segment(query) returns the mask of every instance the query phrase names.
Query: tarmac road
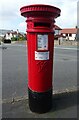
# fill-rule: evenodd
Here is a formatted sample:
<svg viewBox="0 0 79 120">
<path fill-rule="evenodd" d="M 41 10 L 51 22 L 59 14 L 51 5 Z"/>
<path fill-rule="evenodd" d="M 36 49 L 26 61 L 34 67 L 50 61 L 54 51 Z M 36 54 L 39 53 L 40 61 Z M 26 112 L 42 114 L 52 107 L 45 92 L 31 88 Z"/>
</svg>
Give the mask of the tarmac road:
<svg viewBox="0 0 79 120">
<path fill-rule="evenodd" d="M 14 44 L 12 45 L 4 45 L 4 47 L 6 46 L 7 48 L 8 49 L 4 49 L 0 48 L 0 52 L 2 49 L 2 95 L 3 103 L 2 108 L 3 106 L 2 113 L 3 118 L 73 118 L 77 118 L 77 94 L 75 91 L 77 88 L 77 64 L 79 61 L 77 58 L 77 53 L 79 53 L 79 49 L 78 52 L 75 47 L 55 47 L 54 56 L 54 61 L 53 80 L 53 88 L 55 93 L 54 96 L 53 102 L 54 106 L 50 112 L 43 114 L 39 115 L 41 114 L 32 113 L 29 109 L 28 105 L 27 92 L 27 53 L 26 46 L 23 44 Z M 61 93 L 64 92 L 64 94 Z M 25 99 L 24 97 L 25 95 Z M 71 91 L 73 92 L 70 92 Z"/>
<path fill-rule="evenodd" d="M 2 97 L 3 99 L 7 99 L 22 96 L 26 96 L 27 94 L 27 50 L 25 45 L 23 44 L 14 44 L 12 45 L 4 45 L 8 48 L 2 50 Z M 53 88 L 55 92 L 59 91 L 60 92 L 65 90 L 76 89 L 77 85 L 77 53 L 76 48 L 67 48 L 55 47 L 54 52 L 54 60 L 53 77 Z"/>
</svg>

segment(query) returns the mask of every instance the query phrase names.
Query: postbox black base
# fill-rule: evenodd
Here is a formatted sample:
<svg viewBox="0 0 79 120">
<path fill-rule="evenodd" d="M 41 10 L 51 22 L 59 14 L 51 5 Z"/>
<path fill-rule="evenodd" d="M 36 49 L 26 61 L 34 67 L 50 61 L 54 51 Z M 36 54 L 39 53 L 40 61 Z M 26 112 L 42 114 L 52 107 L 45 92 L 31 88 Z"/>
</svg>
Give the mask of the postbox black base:
<svg viewBox="0 0 79 120">
<path fill-rule="evenodd" d="M 52 107 L 52 89 L 46 92 L 40 92 L 42 93 L 34 92 L 28 88 L 29 98 L 29 106 L 31 111 L 33 112 L 40 113 L 44 113 L 49 111 Z"/>
</svg>

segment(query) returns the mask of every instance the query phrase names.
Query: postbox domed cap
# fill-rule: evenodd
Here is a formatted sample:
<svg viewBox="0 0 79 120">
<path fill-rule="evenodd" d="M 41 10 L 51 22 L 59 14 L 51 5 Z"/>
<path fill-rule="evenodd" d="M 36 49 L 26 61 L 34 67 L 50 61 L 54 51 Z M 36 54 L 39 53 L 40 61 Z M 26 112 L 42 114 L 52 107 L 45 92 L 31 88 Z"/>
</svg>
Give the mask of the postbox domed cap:
<svg viewBox="0 0 79 120">
<path fill-rule="evenodd" d="M 21 13 L 22 16 L 27 17 L 32 17 L 35 16 L 33 17 L 37 16 L 36 17 L 40 16 L 51 17 L 58 18 L 56 17 L 60 16 L 60 14 L 61 10 L 58 8 L 50 5 L 38 4 L 33 4 L 35 5 L 31 5 L 25 6 L 20 9 Z"/>
</svg>

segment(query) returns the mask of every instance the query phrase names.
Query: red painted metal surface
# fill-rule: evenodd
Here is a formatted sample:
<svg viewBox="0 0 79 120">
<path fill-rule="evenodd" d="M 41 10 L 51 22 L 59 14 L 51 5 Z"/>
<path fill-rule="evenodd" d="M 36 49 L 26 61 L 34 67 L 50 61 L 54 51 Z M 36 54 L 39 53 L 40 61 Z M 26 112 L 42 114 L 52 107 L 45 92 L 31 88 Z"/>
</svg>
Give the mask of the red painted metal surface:
<svg viewBox="0 0 79 120">
<path fill-rule="evenodd" d="M 54 26 L 55 18 L 59 16 L 60 16 L 60 9 L 57 8 L 52 6 L 46 5 L 28 5 L 30 6 L 25 6 L 20 9 L 21 13 L 22 16 L 27 17 L 27 21 L 26 19 L 27 25 L 27 39 L 28 55 L 28 86 L 32 91 L 39 92 L 45 92 L 51 89 L 52 89 L 52 81 L 53 65 L 53 61 L 54 45 Z M 48 49 L 44 50 L 39 50 L 38 47 L 38 36 L 40 35 L 46 35 L 48 38 Z M 44 58 L 43 60 L 39 59 L 35 59 L 35 53 L 36 51 L 39 55 L 41 51 L 42 52 L 44 53 L 47 52 L 49 53 L 48 56 L 50 58 L 46 59 Z"/>
<path fill-rule="evenodd" d="M 25 17 L 29 17 L 36 16 L 34 17 L 38 16 L 42 16 L 44 17 L 48 16 L 46 17 L 51 17 L 55 18 L 59 16 L 60 16 L 60 9 L 53 6 L 40 4 L 34 4 L 36 5 L 31 5 L 25 6 L 20 9 L 21 13 L 21 15 L 23 15 Z"/>
<path fill-rule="evenodd" d="M 51 87 L 52 89 L 52 75 L 53 59 L 53 54 L 54 40 L 53 42 L 54 37 L 52 33 L 51 33 L 47 36 L 49 36 L 49 43 L 48 41 L 49 50 L 47 51 L 50 51 L 49 58 L 49 60 L 35 60 L 35 51 L 39 51 L 37 50 L 37 46 L 36 42 L 37 43 L 36 39 L 37 33 L 35 34 L 36 33 L 31 33 L 27 35 L 28 39 L 28 44 L 27 42 L 28 48 L 28 85 L 30 89 L 38 92 L 44 92 L 50 89 Z"/>
</svg>

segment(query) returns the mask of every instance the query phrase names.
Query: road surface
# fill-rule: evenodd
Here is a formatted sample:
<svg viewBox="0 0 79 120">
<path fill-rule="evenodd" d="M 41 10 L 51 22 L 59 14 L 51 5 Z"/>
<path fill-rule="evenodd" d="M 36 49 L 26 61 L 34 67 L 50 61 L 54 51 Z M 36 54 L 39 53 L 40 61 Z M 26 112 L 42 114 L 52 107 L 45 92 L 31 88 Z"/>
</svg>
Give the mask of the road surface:
<svg viewBox="0 0 79 120">
<path fill-rule="evenodd" d="M 28 103 L 28 99 L 24 98 L 25 95 L 26 97 L 28 93 L 27 90 L 27 50 L 25 45 L 23 44 L 13 44 L 11 45 L 4 45 L 2 50 L 2 47 L 0 47 L 0 54 L 2 54 L 2 70 L 0 73 L 0 75 L 2 71 L 2 95 L 3 103 L 2 108 L 3 106 L 3 112 L 2 110 L 3 117 L 12 118 L 76 118 L 77 116 L 77 96 L 75 91 L 74 93 L 74 91 L 77 87 L 77 63 L 79 63 L 79 61 L 77 57 L 77 53 L 79 53 L 79 49 L 78 52 L 75 47 L 55 47 L 54 52 L 54 58 L 53 77 L 53 89 L 56 94 L 57 92 L 57 97 L 55 93 L 54 98 L 53 104 L 57 106 L 54 106 L 51 111 L 45 114 L 41 114 L 41 115 L 33 113 L 29 110 Z M 65 90 L 68 93 L 66 94 L 62 94 Z M 16 99 L 19 98 L 23 98 L 19 100 Z M 15 97 L 17 102 L 14 101 Z M 0 90 L 1 88 L 1 82 L 0 84 Z M 71 90 L 73 90 L 73 92 L 70 93 Z M 13 101 L 8 101 L 11 99 Z M 0 60 L 1 62 L 1 58 L 0 56 Z"/>
<path fill-rule="evenodd" d="M 27 49 L 25 45 L 23 44 L 15 44 L 11 45 L 4 45 L 8 48 L 2 50 L 2 95 L 3 99 L 12 98 L 19 96 L 23 96 L 27 95 L 27 80 L 28 82 L 27 75 Z M 55 47 L 54 52 L 54 59 L 53 76 L 53 87 L 54 91 L 62 91 L 71 89 L 75 89 L 77 85 L 77 53 L 76 48 L 67 48 Z"/>
</svg>

